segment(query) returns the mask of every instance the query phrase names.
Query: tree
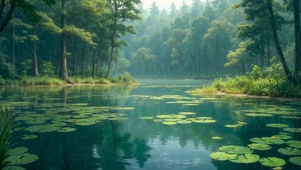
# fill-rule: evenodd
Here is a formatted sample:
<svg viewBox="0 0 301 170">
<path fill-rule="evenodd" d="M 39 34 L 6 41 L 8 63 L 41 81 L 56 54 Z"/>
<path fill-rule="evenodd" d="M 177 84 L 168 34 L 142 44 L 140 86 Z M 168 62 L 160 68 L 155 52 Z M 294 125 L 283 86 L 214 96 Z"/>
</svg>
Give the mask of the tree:
<svg viewBox="0 0 301 170">
<path fill-rule="evenodd" d="M 249 42 L 242 42 L 238 45 L 240 46 L 234 51 L 230 51 L 227 57 L 228 62 L 226 64 L 225 62 L 225 67 L 234 67 L 238 69 L 244 74 L 246 74 L 247 70 L 247 62 L 248 64 L 250 59 L 251 59 L 246 50 L 247 47 Z"/>
<path fill-rule="evenodd" d="M 255 19 L 260 18 L 264 18 L 268 19 L 270 24 L 275 45 L 278 55 L 284 70 L 286 77 L 288 81 L 294 84 L 296 84 L 296 80 L 292 75 L 289 69 L 285 58 L 281 47 L 277 30 L 279 30 L 284 22 L 284 18 L 279 15 L 279 11 L 274 11 L 273 6 L 273 0 L 254 1 L 248 0 L 243 0 L 239 5 L 238 3 L 238 7 L 242 7 L 244 8 L 244 12 L 246 15 L 246 20 L 253 22 Z"/>
<path fill-rule="evenodd" d="M 0 5 L 0 36 L 2 35 L 4 30 L 8 25 L 10 22 L 14 17 L 14 12 L 17 10 L 21 10 L 25 16 L 32 20 L 33 21 L 37 21 L 39 18 L 37 14 L 37 12 L 34 6 L 29 2 L 25 0 L 1 0 Z M 55 4 L 55 0 L 43 0 L 45 4 L 50 5 L 48 6 L 53 5 Z"/>
<path fill-rule="evenodd" d="M 67 14 L 72 12 L 69 11 L 75 10 L 77 13 L 72 15 L 78 16 L 76 15 L 85 15 L 87 11 L 83 11 L 81 10 L 84 5 L 86 5 L 85 3 L 81 2 L 77 3 L 79 4 L 73 3 L 74 7 L 73 9 L 71 8 L 68 12 L 66 6 L 67 0 L 62 0 L 61 6 L 63 13 L 62 11 L 61 18 L 61 27 L 62 31 L 61 36 L 61 52 L 60 73 L 60 78 L 64 80 L 69 83 L 72 83 L 69 78 L 68 73 L 67 64 L 67 60 L 66 43 L 68 38 L 72 35 L 76 36 L 77 37 L 87 45 L 91 45 L 95 46 L 96 45 L 93 39 L 96 35 L 86 30 L 75 26 L 76 25 L 68 24 L 67 26 Z M 95 3 L 97 2 L 95 1 L 91 1 Z"/>
<path fill-rule="evenodd" d="M 299 0 L 293 0 L 294 10 L 294 17 L 295 35 L 295 71 L 294 75 L 297 80 L 299 79 L 299 75 L 301 71 L 301 37 L 300 20 L 300 5 L 301 5 Z"/>
<path fill-rule="evenodd" d="M 109 25 L 110 31 L 110 57 L 107 71 L 105 77 L 106 78 L 110 77 L 109 76 L 113 60 L 115 47 L 116 48 L 118 48 L 127 44 L 123 41 L 118 41 L 118 37 L 119 38 L 127 33 L 130 33 L 135 34 L 134 29 L 132 25 L 127 25 L 123 23 L 126 22 L 131 22 L 135 20 L 139 20 L 142 18 L 138 15 L 140 11 L 137 7 L 137 6 L 140 2 L 140 0 L 108 0 L 109 12 L 108 19 L 110 22 L 110 27 Z"/>
</svg>

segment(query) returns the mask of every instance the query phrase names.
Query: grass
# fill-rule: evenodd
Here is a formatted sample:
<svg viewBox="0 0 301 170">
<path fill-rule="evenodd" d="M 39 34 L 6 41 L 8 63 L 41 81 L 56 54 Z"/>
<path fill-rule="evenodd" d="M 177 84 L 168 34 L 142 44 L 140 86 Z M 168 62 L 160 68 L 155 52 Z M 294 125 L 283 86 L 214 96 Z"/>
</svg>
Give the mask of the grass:
<svg viewBox="0 0 301 170">
<path fill-rule="evenodd" d="M 283 97 L 288 98 L 301 98 L 301 85 L 293 85 L 287 81 L 284 75 L 275 64 L 272 68 L 268 68 L 262 71 L 256 66 L 254 66 L 253 71 L 245 75 L 232 78 L 229 77 L 225 79 L 216 79 L 211 85 L 198 89 L 191 91 L 192 94 L 213 93 L 221 92 L 229 94 L 245 94 L 259 96 Z"/>
<path fill-rule="evenodd" d="M 124 84 L 128 85 L 133 84 L 137 84 L 138 82 L 134 79 L 132 78 L 130 74 L 126 72 L 126 73 L 123 74 L 116 77 L 107 79 L 103 78 L 82 77 L 70 77 L 70 80 L 76 84 L 88 84 L 103 85 Z M 34 85 L 55 85 L 62 86 L 67 84 L 66 82 L 58 78 L 45 76 L 46 77 L 31 77 L 25 76 L 20 79 L 16 80 L 8 80 L 2 79 L 0 76 L 0 85 L 27 85 L 25 86 Z"/>
<path fill-rule="evenodd" d="M 11 136 L 12 131 L 15 126 L 14 122 L 15 120 L 14 109 L 12 108 L 5 107 L 5 109 L 4 110 L 1 106 L 0 108 L 0 169 L 3 169 L 10 163 L 5 159 L 9 156 L 8 153 L 11 148 L 11 144 L 10 144 L 9 140 Z"/>
</svg>

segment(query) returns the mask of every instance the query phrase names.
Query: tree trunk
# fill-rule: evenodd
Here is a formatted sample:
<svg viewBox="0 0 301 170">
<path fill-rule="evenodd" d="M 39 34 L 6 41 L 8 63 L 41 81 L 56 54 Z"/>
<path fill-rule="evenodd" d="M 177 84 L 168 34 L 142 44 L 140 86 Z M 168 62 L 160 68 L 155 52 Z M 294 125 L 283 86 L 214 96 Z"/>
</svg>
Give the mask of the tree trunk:
<svg viewBox="0 0 301 170">
<path fill-rule="evenodd" d="M 14 72 L 15 70 L 15 26 L 13 26 L 12 34 L 11 37 L 12 35 L 11 40 L 11 63 L 13 67 Z"/>
<path fill-rule="evenodd" d="M 96 56 L 96 49 L 93 49 L 93 54 L 92 58 L 93 56 L 92 65 L 92 71 L 91 75 L 94 79 L 95 78 L 95 74 L 96 62 L 97 61 Z"/>
<path fill-rule="evenodd" d="M 292 84 L 297 84 L 296 80 L 292 75 L 288 67 L 282 50 L 280 44 L 277 31 L 276 24 L 274 16 L 272 1 L 273 0 L 267 0 L 268 10 L 269 16 L 268 16 L 270 21 L 273 33 L 273 35 L 277 51 L 278 54 L 282 65 L 287 78 L 289 82 L 294 83 Z"/>
<path fill-rule="evenodd" d="M 301 69 L 301 36 L 300 23 L 300 19 L 299 0 L 294 0 L 294 17 L 295 35 L 295 71 L 294 75 L 296 80 L 299 80 L 299 76 Z"/>
<path fill-rule="evenodd" d="M 36 53 L 37 49 L 37 46 L 36 41 L 38 40 L 34 39 L 33 42 L 33 72 L 34 70 L 33 75 L 35 77 L 39 77 L 38 65 L 37 58 L 37 51 Z M 33 26 L 34 35 L 36 35 L 36 25 Z"/>
<path fill-rule="evenodd" d="M 66 41 L 67 37 L 65 33 L 63 33 L 65 32 L 61 33 L 61 61 L 60 74 L 60 78 L 64 80 L 68 83 L 72 83 L 69 78 L 68 75 L 67 66 L 66 49 Z M 66 10 L 65 12 L 66 5 L 66 1 L 68 0 L 62 0 L 62 9 L 61 24 L 61 28 L 63 29 L 66 25 Z"/>
</svg>

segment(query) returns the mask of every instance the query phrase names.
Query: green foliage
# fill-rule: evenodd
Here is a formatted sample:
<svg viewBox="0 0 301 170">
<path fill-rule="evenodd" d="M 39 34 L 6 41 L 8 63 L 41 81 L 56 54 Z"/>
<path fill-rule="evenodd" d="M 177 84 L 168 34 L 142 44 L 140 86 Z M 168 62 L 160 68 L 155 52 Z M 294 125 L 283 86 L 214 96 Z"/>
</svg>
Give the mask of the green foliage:
<svg viewBox="0 0 301 170">
<path fill-rule="evenodd" d="M 97 44 L 93 41 L 93 37 L 96 37 L 97 36 L 93 33 L 86 31 L 83 29 L 77 27 L 73 25 L 68 25 L 63 28 L 63 33 L 67 34 L 68 35 L 74 35 L 80 38 L 81 40 L 90 45 L 95 45 Z"/>
<path fill-rule="evenodd" d="M 6 159 L 8 157 L 8 153 L 11 148 L 11 145 L 9 141 L 10 138 L 13 130 L 15 126 L 14 122 L 16 117 L 14 114 L 14 109 L 12 108 L 8 108 L 7 105 L 4 109 L 1 105 L 0 108 L 0 169 L 2 169 L 6 167 L 9 163 Z"/>
<path fill-rule="evenodd" d="M 43 61 L 42 66 L 42 74 L 45 76 L 53 76 L 54 74 L 55 67 L 53 66 L 52 62 L 48 61 Z"/>
<path fill-rule="evenodd" d="M 26 59 L 28 60 L 23 61 L 21 64 L 22 75 L 26 75 L 25 76 L 31 73 L 29 72 L 32 72 L 32 60 L 30 59 Z"/>
<path fill-rule="evenodd" d="M 134 79 L 132 77 L 128 72 L 126 72 L 121 75 L 117 77 L 113 78 L 112 78 L 109 80 L 113 83 L 120 84 L 137 84 L 138 82 Z"/>
<path fill-rule="evenodd" d="M 215 80 L 209 87 L 205 87 L 202 91 L 197 92 L 206 92 L 206 89 L 216 89 L 219 91 L 224 92 L 230 94 L 246 94 L 260 96 L 284 97 L 301 98 L 301 85 L 296 86 L 292 83 L 288 82 L 283 72 L 282 68 L 279 63 L 271 66 L 262 71 L 258 66 L 254 65 L 252 72 L 242 76 L 237 76 L 234 78 L 229 77 L 224 80 L 220 79 Z M 216 92 L 212 90 L 214 93 Z"/>
<path fill-rule="evenodd" d="M 18 79 L 19 77 L 15 71 L 12 64 L 7 62 L 6 63 L 6 58 L 8 58 L 8 56 L 0 52 L 0 76 L 4 79 Z"/>
</svg>

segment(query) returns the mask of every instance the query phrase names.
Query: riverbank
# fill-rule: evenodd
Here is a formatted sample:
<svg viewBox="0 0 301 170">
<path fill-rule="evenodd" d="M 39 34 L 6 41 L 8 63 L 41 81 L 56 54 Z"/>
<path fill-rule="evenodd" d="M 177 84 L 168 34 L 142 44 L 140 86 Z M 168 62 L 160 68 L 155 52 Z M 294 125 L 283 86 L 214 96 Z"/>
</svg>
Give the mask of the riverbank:
<svg viewBox="0 0 301 170">
<path fill-rule="evenodd" d="M 279 67 L 273 66 L 262 71 L 259 67 L 255 66 L 251 72 L 241 76 L 237 76 L 233 78 L 229 77 L 222 79 L 217 79 L 213 81 L 210 85 L 190 91 L 191 94 L 202 94 L 206 93 L 215 94 L 220 93 L 240 95 L 247 94 L 245 95 L 260 96 L 278 97 L 285 98 L 297 98 L 297 99 L 301 98 L 301 84 L 295 85 L 287 81 L 282 70 L 276 70 Z"/>
<path fill-rule="evenodd" d="M 55 77 L 50 77 L 46 76 L 42 77 L 31 77 L 25 76 L 19 79 L 11 80 L 0 79 L 0 85 L 20 85 L 24 86 L 33 85 L 55 85 L 59 86 L 72 85 L 120 85 L 134 85 L 139 84 L 130 74 L 126 73 L 123 74 L 119 76 L 106 79 L 104 78 L 81 77 L 70 77 L 70 79 L 73 84 L 68 83 L 65 81 Z"/>
<path fill-rule="evenodd" d="M 228 94 L 238 96 L 244 96 L 249 95 L 247 96 L 267 97 L 271 97 L 292 98 L 297 99 L 301 98 L 301 85 L 295 86 L 285 80 L 278 80 L 267 78 L 262 78 L 255 80 L 247 76 L 238 76 L 240 77 L 221 79 L 216 79 L 209 85 L 189 91 L 189 93 L 194 94 L 212 94 L 223 95 Z"/>
</svg>

